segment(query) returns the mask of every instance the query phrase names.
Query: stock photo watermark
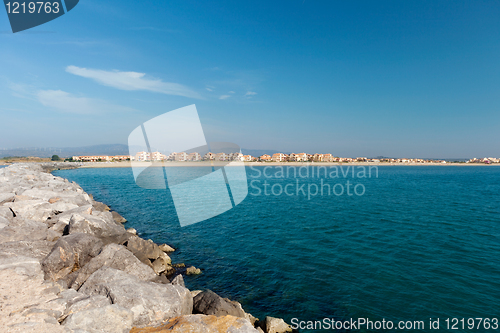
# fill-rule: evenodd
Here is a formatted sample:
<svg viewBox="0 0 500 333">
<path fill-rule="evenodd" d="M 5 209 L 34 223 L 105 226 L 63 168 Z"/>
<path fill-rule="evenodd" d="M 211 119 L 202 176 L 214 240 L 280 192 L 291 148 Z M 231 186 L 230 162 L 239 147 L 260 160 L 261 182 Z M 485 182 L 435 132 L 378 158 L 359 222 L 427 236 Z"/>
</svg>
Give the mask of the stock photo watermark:
<svg viewBox="0 0 500 333">
<path fill-rule="evenodd" d="M 343 166 L 339 165 L 327 166 L 319 166 L 308 164 L 299 167 L 295 166 L 268 166 L 261 168 L 250 166 L 250 196 L 279 196 L 283 195 L 290 196 L 299 196 L 307 198 L 308 201 L 317 196 L 363 196 L 366 192 L 366 187 L 363 181 L 372 178 L 378 178 L 379 171 L 377 166 Z M 284 183 L 275 181 L 280 179 L 284 180 Z"/>
<path fill-rule="evenodd" d="M 63 0 L 41 1 L 18 1 L 4 0 L 5 7 L 11 27 L 13 33 L 23 31 L 43 24 L 58 18 L 72 10 L 79 2 L 79 0 Z"/>
</svg>

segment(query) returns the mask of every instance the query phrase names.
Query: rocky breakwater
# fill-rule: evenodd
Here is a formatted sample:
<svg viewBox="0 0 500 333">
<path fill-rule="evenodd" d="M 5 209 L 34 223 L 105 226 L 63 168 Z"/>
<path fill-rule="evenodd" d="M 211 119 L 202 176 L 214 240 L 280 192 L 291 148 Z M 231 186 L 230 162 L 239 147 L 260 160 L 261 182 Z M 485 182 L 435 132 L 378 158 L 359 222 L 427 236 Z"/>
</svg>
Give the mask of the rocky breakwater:
<svg viewBox="0 0 500 333">
<path fill-rule="evenodd" d="M 244 311 L 239 303 L 221 297 L 211 291 L 190 291 L 185 287 L 182 274 L 199 273 L 196 269 L 187 270 L 181 265 L 173 265 L 168 253 L 174 249 L 165 244 L 159 245 L 137 236 L 135 230 L 126 230 L 122 224 L 126 220 L 104 204 L 95 201 L 77 184 L 48 173 L 56 169 L 77 167 L 76 165 L 48 163 L 40 164 L 14 164 L 0 170 L 0 331 L 8 332 L 201 332 L 289 332 L 291 328 L 281 319 L 267 317 L 261 321 Z"/>
</svg>

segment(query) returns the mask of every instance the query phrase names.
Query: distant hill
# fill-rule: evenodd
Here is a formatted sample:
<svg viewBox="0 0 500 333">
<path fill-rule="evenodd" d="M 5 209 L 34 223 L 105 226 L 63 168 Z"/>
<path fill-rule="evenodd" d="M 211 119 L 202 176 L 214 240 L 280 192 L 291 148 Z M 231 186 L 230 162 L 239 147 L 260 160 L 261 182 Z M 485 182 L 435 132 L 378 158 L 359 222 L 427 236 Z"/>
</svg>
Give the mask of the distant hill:
<svg viewBox="0 0 500 333">
<path fill-rule="evenodd" d="M 123 144 L 105 144 L 101 145 L 97 145 L 80 147 L 53 148 L 21 148 L 0 150 L 0 158 L 16 156 L 23 157 L 33 156 L 34 157 L 50 157 L 55 154 L 60 156 L 62 158 L 80 155 L 128 155 L 129 153 L 128 146 Z M 259 156 L 266 154 L 272 155 L 272 154 L 280 152 L 275 150 L 259 150 L 242 148 L 242 153 L 246 155 Z"/>
<path fill-rule="evenodd" d="M 242 153 L 245 155 L 250 155 L 256 157 L 261 156 L 265 154 L 271 155 L 271 156 L 276 153 L 280 153 L 291 154 L 288 152 L 286 152 L 274 150 L 259 150 L 251 149 L 241 148 Z"/>
<path fill-rule="evenodd" d="M 51 148 L 21 148 L 0 150 L 0 158 L 5 157 L 16 156 L 25 157 L 29 156 L 40 157 L 50 157 L 53 155 L 57 155 L 63 158 L 78 155 L 128 155 L 128 145 L 118 144 L 106 144 L 104 145 L 97 145 L 81 147 Z"/>
</svg>

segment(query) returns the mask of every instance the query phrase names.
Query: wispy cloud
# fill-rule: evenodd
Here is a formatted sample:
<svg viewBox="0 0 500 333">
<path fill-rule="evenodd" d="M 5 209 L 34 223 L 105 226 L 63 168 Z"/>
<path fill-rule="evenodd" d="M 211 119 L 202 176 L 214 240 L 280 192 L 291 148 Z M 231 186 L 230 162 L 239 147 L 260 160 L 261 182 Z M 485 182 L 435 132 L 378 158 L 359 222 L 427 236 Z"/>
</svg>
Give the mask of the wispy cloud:
<svg viewBox="0 0 500 333">
<path fill-rule="evenodd" d="M 94 80 L 103 85 L 113 87 L 121 90 L 132 91 L 137 90 L 150 91 L 164 94 L 181 96 L 193 98 L 201 98 L 199 94 L 188 87 L 177 83 L 164 82 L 160 79 L 152 78 L 146 78 L 146 74 L 137 72 L 109 71 L 93 69 L 82 68 L 75 66 L 68 66 L 65 70 L 69 73 Z"/>
<path fill-rule="evenodd" d="M 219 98 L 220 100 L 224 100 L 229 98 L 232 96 L 228 95 L 221 95 Z"/>
<path fill-rule="evenodd" d="M 79 97 L 64 91 L 58 90 L 40 90 L 36 93 L 36 97 L 41 104 L 47 107 L 52 108 L 65 113 L 82 114 L 99 114 L 113 112 L 135 111 L 133 108 L 126 107 L 115 105 L 102 100 L 84 97 Z"/>
<path fill-rule="evenodd" d="M 257 94 L 256 92 L 252 91 L 247 91 L 245 94 L 245 96 L 253 96 Z"/>
</svg>

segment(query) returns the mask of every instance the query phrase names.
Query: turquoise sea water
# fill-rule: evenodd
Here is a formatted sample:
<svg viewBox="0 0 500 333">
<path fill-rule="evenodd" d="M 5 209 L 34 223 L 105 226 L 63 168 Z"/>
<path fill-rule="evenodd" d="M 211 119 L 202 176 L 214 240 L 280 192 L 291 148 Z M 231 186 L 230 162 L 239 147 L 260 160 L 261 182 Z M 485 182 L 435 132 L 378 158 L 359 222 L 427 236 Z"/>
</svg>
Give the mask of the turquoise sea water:
<svg viewBox="0 0 500 333">
<path fill-rule="evenodd" d="M 321 176 L 304 178 L 276 174 L 278 168 L 267 169 L 268 178 L 262 174 L 263 168 L 247 169 L 248 181 L 254 181 L 246 199 L 233 209 L 212 219 L 183 228 L 179 225 L 171 198 L 166 190 L 146 190 L 135 185 L 131 170 L 126 168 L 64 170 L 53 173 L 78 183 L 97 200 L 105 202 L 130 221 L 125 226 L 136 228 L 142 237 L 150 238 L 159 243 L 166 242 L 178 249 L 172 257 L 175 262 L 184 262 L 202 268 L 203 275 L 185 278 L 189 289 L 211 289 L 223 296 L 240 301 L 246 310 L 256 316 L 270 315 L 284 318 L 289 322 L 294 318 L 305 320 L 368 318 L 372 320 L 410 321 L 421 320 L 426 322 L 426 332 L 431 332 L 427 325 L 429 318 L 441 318 L 441 328 L 446 318 L 500 318 L 500 166 L 446 166 L 387 166 L 378 168 L 378 177 L 362 178 L 351 173 L 335 178 Z M 328 185 L 342 184 L 346 188 L 346 181 L 364 186 L 365 195 L 319 195 L 307 198 L 307 185 L 321 185 L 321 180 Z M 275 193 L 288 184 L 291 195 L 256 195 L 257 188 L 264 192 L 264 180 L 268 183 L 268 194 L 273 184 Z M 297 187 L 305 184 L 305 195 L 294 192 Z M 480 332 L 484 329 L 457 331 Z M 364 188 L 358 185 L 358 194 Z"/>
</svg>

